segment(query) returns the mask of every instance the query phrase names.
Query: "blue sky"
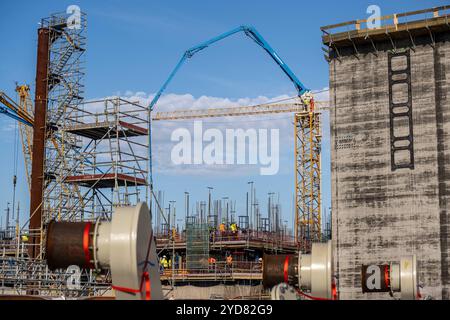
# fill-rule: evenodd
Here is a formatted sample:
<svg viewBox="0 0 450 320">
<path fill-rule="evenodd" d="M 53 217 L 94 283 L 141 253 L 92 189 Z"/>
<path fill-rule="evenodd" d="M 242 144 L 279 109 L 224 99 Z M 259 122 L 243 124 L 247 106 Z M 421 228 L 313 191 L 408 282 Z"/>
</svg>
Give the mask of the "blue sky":
<svg viewBox="0 0 450 320">
<path fill-rule="evenodd" d="M 383 15 L 443 5 L 445 1 L 308 1 L 126 1 L 113 0 L 103 1 L 55 1 L 41 0 L 37 1 L 0 1 L 0 10 L 3 14 L 0 20 L 0 32 L 2 43 L 0 54 L 0 89 L 15 98 L 14 87 L 15 81 L 28 83 L 34 86 L 37 26 L 40 19 L 54 12 L 64 11 L 70 4 L 78 4 L 88 15 L 88 43 L 86 89 L 86 98 L 95 98 L 130 92 L 143 92 L 150 95 L 157 91 L 185 49 L 241 24 L 254 25 L 287 63 L 305 85 L 314 90 L 319 90 L 328 86 L 328 67 L 321 50 L 321 35 L 320 26 L 367 17 L 366 10 L 370 4 L 380 5 Z M 250 40 L 240 33 L 199 54 L 185 65 L 168 89 L 168 93 L 189 94 L 196 98 L 204 95 L 235 100 L 240 98 L 273 97 L 296 94 L 293 86 L 268 56 Z M 166 200 L 177 200 L 179 212 L 183 211 L 183 191 L 191 191 L 194 200 L 207 197 L 207 186 L 215 186 L 214 195 L 218 198 L 228 195 L 244 205 L 248 181 L 255 180 L 260 201 L 266 204 L 268 191 L 279 192 L 286 220 L 291 220 L 290 208 L 293 191 L 293 158 L 289 157 L 292 147 L 286 144 L 281 152 L 286 157 L 279 175 L 268 177 L 240 175 L 234 176 L 225 175 L 221 176 L 157 173 L 156 187 L 166 190 Z M 6 202 L 12 200 L 12 193 L 14 121 L 0 115 L 0 144 L 3 155 L 0 159 L 0 190 L 0 209 L 6 208 Z M 20 155 L 18 191 L 23 211 L 27 214 L 29 198 Z M 329 145 L 324 143 L 324 197 L 325 207 L 329 207 Z"/>
</svg>

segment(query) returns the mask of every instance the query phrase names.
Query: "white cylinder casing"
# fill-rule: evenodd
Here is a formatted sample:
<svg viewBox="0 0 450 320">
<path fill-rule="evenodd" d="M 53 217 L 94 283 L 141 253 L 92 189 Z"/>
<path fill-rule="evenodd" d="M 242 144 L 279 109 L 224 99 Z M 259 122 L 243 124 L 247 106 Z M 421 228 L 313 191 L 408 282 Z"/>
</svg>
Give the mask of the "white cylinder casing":
<svg viewBox="0 0 450 320">
<path fill-rule="evenodd" d="M 299 278 L 298 276 L 299 283 L 299 287 L 303 290 L 310 290 L 311 288 L 311 254 L 301 254 L 300 252 L 298 262 Z"/>
<path fill-rule="evenodd" d="M 144 272 L 148 272 L 150 281 L 149 281 L 151 300 L 163 300 L 162 289 L 159 274 L 159 264 L 156 252 L 156 246 L 153 235 L 149 209 L 145 203 L 141 203 L 134 207 L 117 207 L 110 222 L 106 221 L 97 221 L 94 236 L 94 261 L 97 268 L 111 269 L 112 283 L 115 288 L 116 299 L 121 300 L 141 300 L 146 298 L 146 285 L 142 285 Z M 132 292 L 136 290 L 141 292 Z"/>
<path fill-rule="evenodd" d="M 416 299 L 417 295 L 417 275 L 416 266 L 417 264 L 416 259 L 416 255 L 410 257 L 402 258 L 400 262 L 401 289 L 401 300 L 412 300 Z"/>
<path fill-rule="evenodd" d="M 333 269 L 332 257 L 331 240 L 326 243 L 315 243 L 312 245 L 311 262 L 311 294 L 316 297 L 327 298 L 332 299 L 332 267 Z"/>
<path fill-rule="evenodd" d="M 417 264 L 416 257 L 415 255 L 401 258 L 400 263 L 390 263 L 390 284 L 392 292 L 400 292 L 401 298 L 403 300 L 412 300 L 416 299 L 417 295 L 417 270 L 416 272 Z"/>
<path fill-rule="evenodd" d="M 117 208 L 113 216 L 111 227 L 110 246 L 110 263 L 113 286 L 124 288 L 141 289 L 140 294 L 124 292 L 120 290 L 116 290 L 116 298 L 124 300 L 140 300 L 145 298 L 145 286 L 141 286 L 143 271 L 147 271 L 150 277 L 151 293 L 152 299 L 157 300 L 162 299 L 162 292 L 161 283 L 159 277 L 159 265 L 156 252 L 156 245 L 153 236 L 149 210 L 145 203 L 141 203 L 134 207 L 121 207 Z M 147 266 L 147 270 L 143 270 L 146 260 L 147 253 L 150 248 Z"/>
<path fill-rule="evenodd" d="M 95 254 L 94 256 L 95 260 L 95 264 L 98 268 L 105 269 L 110 268 L 110 238 L 111 222 L 103 221 L 99 222 L 97 231 L 96 240 L 94 243 L 94 248 Z"/>
<path fill-rule="evenodd" d="M 332 297 L 332 288 L 333 266 L 331 240 L 326 243 L 313 243 L 310 254 L 302 254 L 300 251 L 298 262 L 298 279 L 299 287 L 303 290 L 310 290 L 312 296 L 331 299 Z"/>
</svg>

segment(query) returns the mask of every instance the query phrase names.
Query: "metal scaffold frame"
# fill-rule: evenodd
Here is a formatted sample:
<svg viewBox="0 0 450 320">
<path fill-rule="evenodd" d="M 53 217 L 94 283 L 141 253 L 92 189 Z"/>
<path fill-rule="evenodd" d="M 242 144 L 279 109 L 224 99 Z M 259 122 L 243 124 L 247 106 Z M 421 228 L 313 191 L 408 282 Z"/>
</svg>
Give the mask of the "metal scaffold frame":
<svg viewBox="0 0 450 320">
<path fill-rule="evenodd" d="M 86 46 L 86 15 L 81 13 L 80 28 L 69 28 L 66 22 L 67 14 L 61 13 L 42 20 L 39 37 L 43 31 L 48 34 L 48 61 L 46 83 L 48 91 L 47 99 L 37 95 L 34 107 L 31 101 L 28 86 L 16 87 L 20 98 L 19 108 L 34 114 L 33 127 L 21 126 L 22 143 L 30 188 L 37 188 L 31 184 L 32 165 L 31 161 L 35 154 L 36 130 L 42 129 L 35 126 L 38 111 L 45 114 L 42 187 L 42 201 L 30 215 L 30 219 L 24 222 L 13 240 L 1 244 L 0 261 L 0 293 L 71 297 L 90 296 L 101 296 L 111 290 L 111 275 L 81 269 L 78 288 L 67 286 L 73 274 L 67 270 L 50 271 L 45 262 L 46 227 L 50 221 L 95 221 L 100 218 L 110 219 L 115 207 L 135 205 L 139 202 L 149 202 L 149 141 L 150 110 L 136 102 L 114 97 L 91 101 L 84 101 L 84 54 Z M 41 215 L 40 228 L 30 228 L 31 222 L 39 208 Z M 46 47 L 46 42 L 38 51 Z"/>
<path fill-rule="evenodd" d="M 148 128 L 150 113 L 147 107 L 117 97 L 113 97 L 95 101 L 83 102 L 77 112 L 73 114 L 73 125 L 67 126 L 63 132 L 67 135 L 77 135 L 83 142 L 73 159 L 78 163 L 77 170 L 65 177 L 65 182 L 78 187 L 82 196 L 80 202 L 73 208 L 70 216 L 63 216 L 62 219 L 93 220 L 99 217 L 110 218 L 115 207 L 133 205 L 143 201 L 148 202 L 148 141 Z"/>
<path fill-rule="evenodd" d="M 73 298 L 95 296 L 104 296 L 110 289 L 110 274 L 101 277 L 91 270 L 80 270 L 79 278 L 73 277 L 73 273 L 67 272 L 66 270 L 50 271 L 45 261 L 35 261 L 31 263 L 26 259 L 16 259 L 0 257 L 0 294 L 15 295 L 26 295 L 34 291 L 43 297 L 50 297 Z M 81 286 L 74 286 L 78 280 Z"/>
</svg>

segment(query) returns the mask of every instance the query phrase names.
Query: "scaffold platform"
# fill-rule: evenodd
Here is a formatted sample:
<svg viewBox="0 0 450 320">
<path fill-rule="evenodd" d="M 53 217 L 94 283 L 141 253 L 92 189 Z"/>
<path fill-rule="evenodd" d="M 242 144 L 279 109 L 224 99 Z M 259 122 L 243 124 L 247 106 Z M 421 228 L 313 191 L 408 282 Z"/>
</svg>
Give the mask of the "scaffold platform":
<svg viewBox="0 0 450 320">
<path fill-rule="evenodd" d="M 74 134 L 88 138 L 94 140 L 99 140 L 104 139 L 108 137 L 117 137 L 121 138 L 126 137 L 130 137 L 143 136 L 148 135 L 148 129 L 126 122 L 122 121 L 118 121 L 118 123 L 114 121 L 104 121 L 106 122 L 94 123 L 80 124 L 69 127 L 65 129 L 65 131 Z"/>
<path fill-rule="evenodd" d="M 116 187 L 116 181 L 118 186 L 146 186 L 147 184 L 146 180 L 141 178 L 135 177 L 130 175 L 117 173 L 117 174 L 112 173 L 110 174 L 94 174 L 90 175 L 70 176 L 66 178 L 66 182 L 80 185 L 85 187 L 94 188 L 112 188 Z"/>
</svg>

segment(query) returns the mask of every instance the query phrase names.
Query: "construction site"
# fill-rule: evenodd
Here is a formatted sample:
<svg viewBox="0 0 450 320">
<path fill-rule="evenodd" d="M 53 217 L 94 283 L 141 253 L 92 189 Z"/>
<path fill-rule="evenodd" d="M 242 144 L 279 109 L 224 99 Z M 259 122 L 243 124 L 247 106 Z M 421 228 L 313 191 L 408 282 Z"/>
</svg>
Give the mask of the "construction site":
<svg viewBox="0 0 450 320">
<path fill-rule="evenodd" d="M 329 88 L 320 93 L 309 90 L 254 26 L 243 25 L 215 37 L 204 30 L 205 41 L 187 50 L 149 104 L 119 95 L 88 100 L 85 86 L 89 12 L 79 12 L 76 20 L 71 19 L 73 12 L 50 13 L 40 20 L 36 40 L 35 80 L 15 85 L 16 98 L 5 93 L 12 88 L 0 88 L 0 112 L 18 127 L 18 148 L 22 151 L 26 181 L 18 181 L 16 172 L 13 176 L 14 195 L 0 221 L 0 299 L 84 299 L 321 300 L 450 299 L 450 188 L 450 105 L 446 71 L 450 66 L 450 5 L 414 11 L 407 11 L 320 27 L 322 48 L 329 71 Z M 203 119 L 252 118 L 283 114 L 291 118 L 294 143 L 290 146 L 281 136 L 281 144 L 293 151 L 293 184 L 259 198 L 254 181 L 235 187 L 245 190 L 239 199 L 213 192 L 217 179 L 205 187 L 207 198 L 194 198 L 189 191 L 189 181 L 179 180 L 185 188 L 183 205 L 176 204 L 171 190 L 160 190 L 156 176 L 154 124 L 187 123 Z M 294 86 L 297 96 L 266 103 L 243 106 L 181 109 L 176 106 L 169 111 L 158 111 L 157 104 L 180 68 L 196 54 L 239 32 L 270 58 Z M 330 132 L 331 175 L 327 177 L 322 173 L 324 125 Z M 29 210 L 24 221 L 15 186 L 26 183 L 29 196 Z M 289 205 L 279 193 L 293 193 L 292 222 L 287 218 Z M 322 201 L 324 184 L 331 187 L 331 209 Z"/>
</svg>

